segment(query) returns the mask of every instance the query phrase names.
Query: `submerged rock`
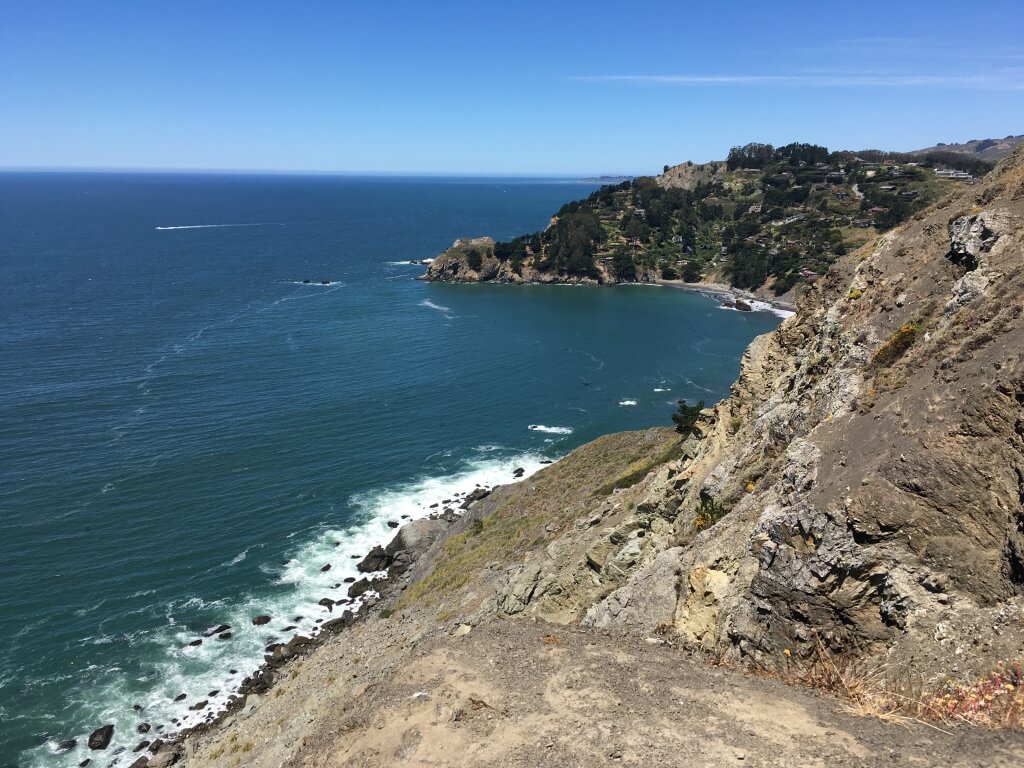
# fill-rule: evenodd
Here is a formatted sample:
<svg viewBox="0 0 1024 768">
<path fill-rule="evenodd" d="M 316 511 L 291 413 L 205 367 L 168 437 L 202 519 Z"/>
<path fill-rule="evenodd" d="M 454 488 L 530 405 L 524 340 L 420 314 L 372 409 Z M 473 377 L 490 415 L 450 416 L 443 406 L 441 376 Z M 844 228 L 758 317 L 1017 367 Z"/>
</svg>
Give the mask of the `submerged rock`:
<svg viewBox="0 0 1024 768">
<path fill-rule="evenodd" d="M 232 627 L 228 624 L 220 624 L 220 625 L 206 629 L 201 633 L 203 637 L 208 638 L 223 633 Z"/>
<path fill-rule="evenodd" d="M 256 616 L 252 619 L 252 624 L 258 626 L 264 625 L 270 622 L 273 618 L 269 615 L 264 614 Z"/>
</svg>

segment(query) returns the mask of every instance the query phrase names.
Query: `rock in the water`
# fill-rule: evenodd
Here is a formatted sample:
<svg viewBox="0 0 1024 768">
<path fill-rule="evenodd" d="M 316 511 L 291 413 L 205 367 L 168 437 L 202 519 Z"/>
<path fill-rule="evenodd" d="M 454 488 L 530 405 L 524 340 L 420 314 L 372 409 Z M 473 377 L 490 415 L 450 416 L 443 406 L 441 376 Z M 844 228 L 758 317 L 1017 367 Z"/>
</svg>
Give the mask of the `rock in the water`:
<svg viewBox="0 0 1024 768">
<path fill-rule="evenodd" d="M 186 693 L 182 693 L 177 696 L 174 699 L 175 702 L 180 702 L 186 699 L 187 695 Z"/>
<path fill-rule="evenodd" d="M 388 527 L 393 529 L 398 528 L 400 524 L 398 521 L 391 520 L 387 522 Z"/>
<path fill-rule="evenodd" d="M 332 611 L 335 601 L 326 597 L 319 600 L 318 604 L 328 609 Z"/>
<path fill-rule="evenodd" d="M 108 724 L 97 729 L 91 733 L 88 739 L 88 745 L 91 750 L 102 750 L 107 748 L 112 738 L 114 731 L 114 725 Z"/>
<path fill-rule="evenodd" d="M 753 310 L 750 304 L 742 299 L 736 298 L 734 305 L 735 309 L 742 311 L 749 312 Z"/>
<path fill-rule="evenodd" d="M 152 743 L 148 740 L 142 740 L 133 750 L 134 752 L 138 752 L 142 751 L 148 747 Z"/>
<path fill-rule="evenodd" d="M 362 595 L 372 587 L 368 579 L 363 578 L 353 583 L 349 588 L 347 593 L 349 597 L 358 597 Z"/>
<path fill-rule="evenodd" d="M 361 572 L 366 573 L 380 571 L 386 569 L 390 563 L 390 559 L 386 553 L 384 548 L 378 545 L 373 548 L 357 565 L 357 569 Z"/>
<path fill-rule="evenodd" d="M 217 626 L 209 628 L 205 630 L 201 633 L 203 637 L 207 637 L 208 638 L 217 635 L 226 631 L 230 629 L 230 625 L 226 624 L 221 624 Z"/>
<path fill-rule="evenodd" d="M 332 564 L 325 564 L 325 565 L 321 567 L 320 571 L 322 572 L 326 572 L 330 570 L 332 566 L 330 565 Z"/>
<path fill-rule="evenodd" d="M 149 723 L 144 722 L 137 725 L 137 732 L 141 734 L 146 734 L 152 729 Z"/>
<path fill-rule="evenodd" d="M 227 640 L 232 638 L 232 632 L 226 631 L 219 634 L 217 638 L 221 640 Z"/>
<path fill-rule="evenodd" d="M 77 744 L 77 739 L 69 739 L 59 743 L 56 748 L 57 753 L 62 753 L 67 752 L 74 748 Z"/>
<path fill-rule="evenodd" d="M 189 707 L 190 710 L 197 711 L 204 709 L 207 706 L 208 702 L 207 700 L 202 700 L 197 702 Z"/>
<path fill-rule="evenodd" d="M 256 616 L 252 619 L 252 624 L 258 626 L 264 625 L 270 622 L 272 618 L 270 615 L 263 614 Z"/>
<path fill-rule="evenodd" d="M 203 639 L 197 639 L 188 643 L 188 646 L 193 647 L 197 647 L 201 645 L 203 641 L 201 640 Z"/>
</svg>

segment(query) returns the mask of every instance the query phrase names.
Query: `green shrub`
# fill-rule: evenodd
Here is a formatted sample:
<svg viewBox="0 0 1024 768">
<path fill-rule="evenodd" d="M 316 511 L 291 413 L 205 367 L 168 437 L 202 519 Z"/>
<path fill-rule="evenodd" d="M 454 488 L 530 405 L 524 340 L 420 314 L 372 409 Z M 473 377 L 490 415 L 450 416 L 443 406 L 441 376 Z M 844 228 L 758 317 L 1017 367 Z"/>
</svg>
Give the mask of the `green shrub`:
<svg viewBox="0 0 1024 768">
<path fill-rule="evenodd" d="M 718 502 L 708 495 L 702 493 L 699 506 L 694 518 L 694 525 L 697 530 L 703 530 L 710 527 L 719 521 L 729 511 L 719 502 Z"/>
<path fill-rule="evenodd" d="M 890 366 L 902 357 L 917 340 L 921 332 L 920 326 L 913 322 L 909 322 L 902 325 L 875 353 L 870 364 L 874 368 L 885 368 Z"/>
<path fill-rule="evenodd" d="M 685 399 L 677 401 L 677 411 L 672 414 L 672 420 L 676 426 L 676 431 L 685 436 L 689 436 L 692 432 L 699 418 L 700 413 L 704 407 L 704 400 L 699 401 L 695 406 L 688 406 Z"/>
</svg>

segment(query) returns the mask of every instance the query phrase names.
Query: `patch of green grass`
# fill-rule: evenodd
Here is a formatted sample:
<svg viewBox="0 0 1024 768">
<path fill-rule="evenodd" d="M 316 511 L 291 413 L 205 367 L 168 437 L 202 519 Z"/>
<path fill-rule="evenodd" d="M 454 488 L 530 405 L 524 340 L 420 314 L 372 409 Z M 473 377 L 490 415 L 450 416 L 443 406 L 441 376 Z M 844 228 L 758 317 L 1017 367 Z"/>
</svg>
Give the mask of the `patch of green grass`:
<svg viewBox="0 0 1024 768">
<path fill-rule="evenodd" d="M 609 496 L 615 489 L 631 487 L 639 482 L 653 469 L 661 465 L 682 457 L 681 441 L 667 446 L 660 454 L 650 459 L 635 462 L 625 474 L 603 485 L 597 489 L 594 495 L 599 496 Z"/>
<path fill-rule="evenodd" d="M 400 608 L 413 603 L 430 603 L 439 595 L 451 592 L 466 585 L 485 563 L 494 560 L 507 561 L 512 554 L 535 538 L 531 533 L 544 519 L 538 515 L 518 514 L 507 501 L 485 519 L 480 521 L 479 529 L 471 529 L 451 538 L 445 545 L 437 557 L 433 570 L 425 577 L 410 587 L 403 596 L 398 606 Z"/>
<path fill-rule="evenodd" d="M 610 477 L 637 475 L 638 480 L 652 468 L 680 455 L 679 435 L 667 428 L 607 435 L 583 446 L 531 478 L 530 482 L 496 493 L 491 498 L 499 505 L 483 518 L 470 523 L 466 530 L 448 539 L 435 558 L 429 573 L 406 589 L 394 610 L 400 610 L 413 605 L 426 606 L 436 605 L 469 583 L 492 561 L 505 563 L 522 560 L 530 550 L 544 546 L 549 538 L 544 529 L 550 523 L 562 526 L 588 512 L 592 506 L 595 490 Z"/>
</svg>

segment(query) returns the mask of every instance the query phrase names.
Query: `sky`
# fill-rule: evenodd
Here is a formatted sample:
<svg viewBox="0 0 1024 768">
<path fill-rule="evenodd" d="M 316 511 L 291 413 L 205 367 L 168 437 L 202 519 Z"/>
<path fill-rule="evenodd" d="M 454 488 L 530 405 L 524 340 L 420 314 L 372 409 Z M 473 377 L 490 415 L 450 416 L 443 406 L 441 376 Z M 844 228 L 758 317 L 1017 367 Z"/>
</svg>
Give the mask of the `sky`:
<svg viewBox="0 0 1024 768">
<path fill-rule="evenodd" d="M 257 0 L 202 2 L 187 0 L 0 0 L 0 167 L 272 170 L 276 171 L 561 175 L 658 173 L 663 165 L 724 158 L 730 147 L 756 140 L 778 145 L 800 140 L 838 148 L 909 150 L 949 142 L 1024 133 L 1024 5 L 1021 0 L 862 2 L 689 2 L 516 0 L 511 2 Z"/>
</svg>

